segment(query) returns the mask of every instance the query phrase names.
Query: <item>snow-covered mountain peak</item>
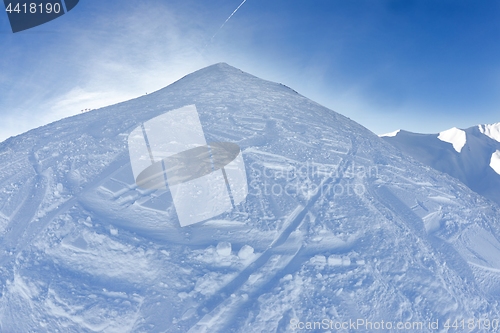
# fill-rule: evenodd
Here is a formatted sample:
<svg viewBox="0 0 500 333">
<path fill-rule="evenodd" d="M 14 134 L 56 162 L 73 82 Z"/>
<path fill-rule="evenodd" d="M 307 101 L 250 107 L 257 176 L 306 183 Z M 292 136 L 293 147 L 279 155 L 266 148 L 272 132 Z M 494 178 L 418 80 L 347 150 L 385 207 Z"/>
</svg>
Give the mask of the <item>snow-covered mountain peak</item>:
<svg viewBox="0 0 500 333">
<path fill-rule="evenodd" d="M 500 311 L 496 296 L 500 287 L 500 222 L 497 207 L 455 179 L 413 160 L 360 125 L 276 83 L 262 80 L 225 64 L 216 64 L 187 76 L 162 90 L 136 99 L 55 122 L 1 143 L 0 148 L 0 331 L 5 332 L 55 331 L 74 332 L 286 332 L 296 330 L 291 323 L 317 322 L 324 318 L 340 324 L 361 318 L 371 322 L 415 322 L 423 332 L 435 332 L 427 323 L 465 318 L 495 318 Z M 138 187 L 131 161 L 135 149 L 128 138 L 137 133 L 138 152 L 152 152 L 142 161 L 147 168 L 158 164 L 154 157 L 163 154 L 161 132 L 175 125 L 156 122 L 191 104 L 193 123 L 203 142 L 228 142 L 239 146 L 249 189 L 244 201 L 230 200 L 230 209 L 199 223 L 181 227 L 171 185 L 156 189 Z M 222 191 L 234 185 L 229 168 L 225 176 L 212 184 Z M 434 135 L 438 148 L 455 156 L 461 156 Z M 413 140 L 411 133 L 402 131 L 393 138 Z M 180 135 L 167 144 L 185 144 L 188 139 Z M 181 202 L 186 211 L 194 204 L 188 200 Z M 358 331 L 373 331 L 359 325 Z"/>
<path fill-rule="evenodd" d="M 447 130 L 439 133 L 438 138 L 442 141 L 452 144 L 454 149 L 455 149 L 459 154 L 464 146 L 465 146 L 467 138 L 466 137 L 466 132 L 463 130 L 454 127 L 452 128 Z"/>
<path fill-rule="evenodd" d="M 247 84 L 257 84 L 261 85 L 264 83 L 275 85 L 279 85 L 279 84 L 261 79 L 239 69 L 222 62 L 198 70 L 183 77 L 171 85 L 158 91 L 162 91 L 167 88 L 178 87 L 180 85 L 189 85 L 192 90 L 194 86 L 199 89 L 215 90 L 221 83 L 223 87 L 227 83 L 235 84 L 237 82 L 240 84 L 244 83 Z"/>
<path fill-rule="evenodd" d="M 480 132 L 491 138 L 496 141 L 500 142 L 500 122 L 498 123 L 492 124 L 478 125 Z"/>
</svg>

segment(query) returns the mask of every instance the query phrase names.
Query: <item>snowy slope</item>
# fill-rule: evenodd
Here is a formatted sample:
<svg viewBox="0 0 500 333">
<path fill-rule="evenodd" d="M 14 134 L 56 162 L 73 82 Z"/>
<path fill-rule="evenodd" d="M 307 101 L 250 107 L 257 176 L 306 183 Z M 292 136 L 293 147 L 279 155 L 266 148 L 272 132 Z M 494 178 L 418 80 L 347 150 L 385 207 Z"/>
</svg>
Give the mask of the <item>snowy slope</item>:
<svg viewBox="0 0 500 333">
<path fill-rule="evenodd" d="M 498 319 L 500 283 L 500 221 L 497 208 L 456 180 L 404 156 L 398 150 L 358 124 L 311 101 L 280 84 L 264 81 L 222 63 L 200 70 L 155 93 L 137 99 L 55 122 L 0 143 L 0 332 L 290 332 L 299 322 L 332 320 L 332 324 L 361 319 L 376 322 L 422 322 L 424 326 L 419 332 L 436 332 L 427 325 L 440 319 L 441 332 L 446 319 Z M 195 104 L 208 141 L 231 141 L 241 146 L 250 191 L 245 201 L 232 210 L 206 222 L 181 228 L 168 191 L 142 190 L 135 185 L 127 145 L 128 134 L 141 124 L 170 110 Z M 342 331 L 370 332 L 374 330 L 362 326 Z"/>
<path fill-rule="evenodd" d="M 400 131 L 394 136 L 382 135 L 383 139 L 389 142 L 419 161 L 460 180 L 474 191 L 500 204 L 500 168 L 496 151 L 500 151 L 500 123 L 491 125 L 480 125 L 463 130 L 455 128 L 450 129 L 437 134 L 418 134 L 405 131 Z"/>
</svg>

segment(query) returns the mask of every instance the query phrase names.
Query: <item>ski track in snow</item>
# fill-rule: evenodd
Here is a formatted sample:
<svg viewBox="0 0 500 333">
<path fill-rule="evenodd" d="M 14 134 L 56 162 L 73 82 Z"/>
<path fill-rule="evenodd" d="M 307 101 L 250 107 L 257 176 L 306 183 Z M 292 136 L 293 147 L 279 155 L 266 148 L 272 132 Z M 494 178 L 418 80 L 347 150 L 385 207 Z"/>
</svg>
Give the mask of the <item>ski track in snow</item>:
<svg viewBox="0 0 500 333">
<path fill-rule="evenodd" d="M 35 190 L 31 192 L 31 195 L 27 197 L 17 209 L 14 215 L 10 218 L 10 222 L 7 228 L 7 232 L 4 236 L 1 244 L 3 248 L 0 254 L 0 267 L 5 267 L 5 261 L 11 258 L 15 258 L 15 255 L 19 252 L 18 244 L 22 237 L 25 236 L 32 220 L 36 213 L 45 195 L 47 182 L 46 177 L 40 173 L 38 162 L 35 155 L 32 153 L 29 159 L 36 173 L 35 176 L 28 186 L 34 188 Z"/>
<path fill-rule="evenodd" d="M 307 203 L 305 207 L 297 207 L 298 214 L 292 214 L 292 218 L 289 223 L 285 223 L 286 226 L 265 252 L 258 257 L 253 263 L 239 274 L 234 280 L 219 291 L 218 295 L 199 306 L 197 311 L 198 316 L 203 315 L 203 312 L 209 312 L 202 317 L 200 321 L 191 328 L 189 332 L 214 332 L 215 318 L 217 323 L 217 332 L 228 332 L 230 327 L 237 321 L 237 316 L 226 316 L 230 318 L 229 323 L 225 323 L 224 314 L 229 313 L 238 313 L 238 310 L 245 306 L 249 299 L 256 300 L 260 294 L 264 293 L 269 290 L 269 287 L 260 287 L 258 292 L 253 288 L 247 288 L 250 290 L 238 291 L 246 286 L 251 275 L 258 274 L 259 270 L 269 262 L 280 246 L 285 246 L 293 232 L 298 231 L 301 225 L 308 215 L 310 209 L 318 200 L 322 196 L 322 191 L 318 191 Z M 292 271 L 291 268 L 297 268 L 305 261 L 311 258 L 311 256 L 304 257 L 303 245 L 301 241 L 297 244 L 297 240 L 291 240 L 293 254 L 289 260 L 287 260 L 287 265 L 275 271 L 263 274 L 265 281 L 262 285 L 272 285 L 272 281 L 277 281 L 282 277 Z M 356 152 L 355 140 L 351 139 L 351 148 L 340 167 L 340 174 L 345 173 L 351 160 L 347 157 L 354 155 Z M 339 183 L 341 179 L 327 178 L 321 182 L 320 188 L 327 186 L 334 186 Z M 251 298 L 248 297 L 248 293 L 252 293 Z M 247 295 L 245 301 L 242 294 Z"/>
<path fill-rule="evenodd" d="M 9 254 L 0 259 L 0 265 L 4 266 L 5 262 L 8 257 L 15 258 L 16 254 L 23 250 L 25 246 L 30 244 L 33 239 L 57 216 L 67 211 L 74 206 L 78 200 L 78 196 L 92 189 L 116 171 L 116 167 L 125 164 L 125 158 L 119 158 L 114 162 L 110 164 L 95 180 L 86 184 L 82 191 L 72 198 L 65 202 L 56 209 L 51 211 L 44 217 L 35 222 L 33 219 L 37 211 L 39 206 L 43 199 L 46 191 L 45 185 L 47 181 L 45 177 L 41 175 L 37 175 L 34 180 L 36 191 L 19 207 L 18 211 L 9 224 L 9 231 L 4 238 L 4 252 Z"/>
</svg>

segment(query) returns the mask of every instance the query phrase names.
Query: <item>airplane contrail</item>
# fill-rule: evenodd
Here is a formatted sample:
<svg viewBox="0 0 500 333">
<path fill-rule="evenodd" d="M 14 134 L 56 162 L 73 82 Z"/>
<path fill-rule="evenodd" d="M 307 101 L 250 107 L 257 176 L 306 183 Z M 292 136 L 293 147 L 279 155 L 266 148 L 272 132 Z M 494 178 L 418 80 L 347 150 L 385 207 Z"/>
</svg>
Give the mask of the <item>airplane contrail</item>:
<svg viewBox="0 0 500 333">
<path fill-rule="evenodd" d="M 241 3 L 231 14 L 225 21 L 214 35 L 212 36 L 211 41 L 213 40 L 213 39 L 217 34 L 231 18 L 239 9 L 247 0 L 243 0 Z"/>
</svg>

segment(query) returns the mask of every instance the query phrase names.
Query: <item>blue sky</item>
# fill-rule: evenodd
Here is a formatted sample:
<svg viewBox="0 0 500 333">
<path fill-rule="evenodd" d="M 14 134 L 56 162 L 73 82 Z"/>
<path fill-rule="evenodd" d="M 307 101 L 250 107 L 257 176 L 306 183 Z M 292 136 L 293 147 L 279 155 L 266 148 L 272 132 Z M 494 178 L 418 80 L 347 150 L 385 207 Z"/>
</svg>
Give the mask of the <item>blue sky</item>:
<svg viewBox="0 0 500 333">
<path fill-rule="evenodd" d="M 378 134 L 401 128 L 415 132 L 434 133 L 455 126 L 465 128 L 476 124 L 500 122 L 500 2 L 492 0 L 474 1 L 440 0 L 379 0 L 247 0 L 220 31 L 220 26 L 240 4 L 241 0 L 208 1 L 180 0 L 110 0 L 102 1 L 80 0 L 80 4 L 67 14 L 47 24 L 12 35 L 5 12 L 0 15 L 0 43 L 3 52 L 0 67 L 0 140 L 64 117 L 77 114 L 84 108 L 97 108 L 136 97 L 161 88 L 191 72 L 217 62 L 225 62 L 262 78 L 286 84 L 306 96 L 360 123 Z"/>
</svg>

